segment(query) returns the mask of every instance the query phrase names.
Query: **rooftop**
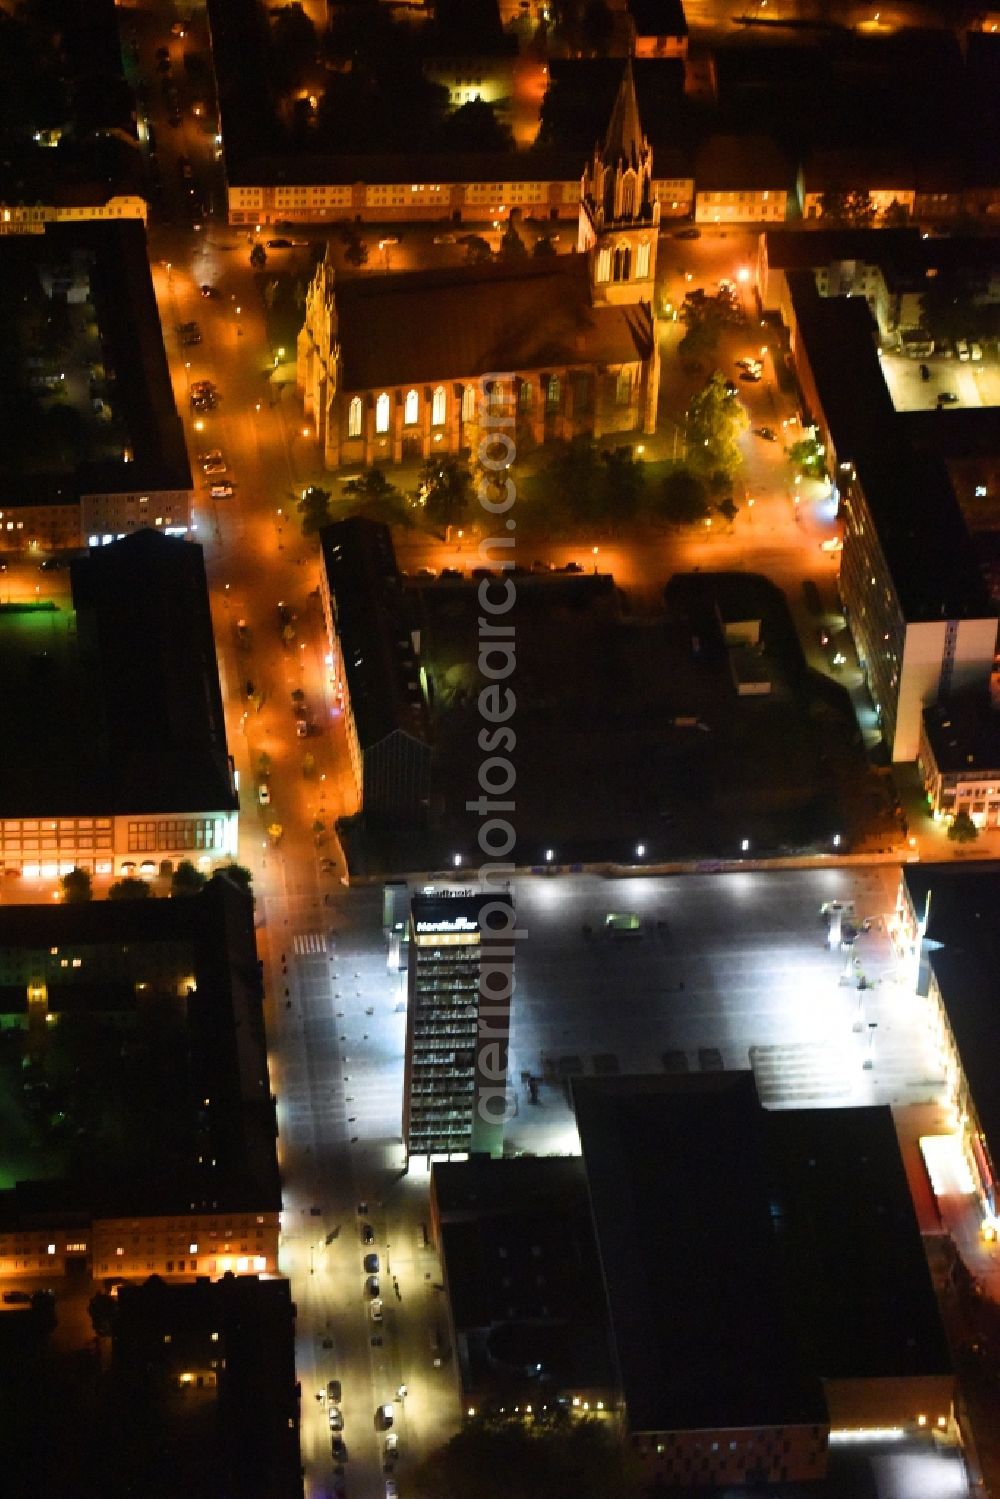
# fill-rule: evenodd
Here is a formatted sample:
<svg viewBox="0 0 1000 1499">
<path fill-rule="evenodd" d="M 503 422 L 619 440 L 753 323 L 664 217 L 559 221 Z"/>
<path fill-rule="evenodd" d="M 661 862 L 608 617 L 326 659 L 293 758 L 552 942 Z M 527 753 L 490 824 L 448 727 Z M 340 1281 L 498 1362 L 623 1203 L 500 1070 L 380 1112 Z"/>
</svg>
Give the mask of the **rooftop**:
<svg viewBox="0 0 1000 1499">
<path fill-rule="evenodd" d="M 676 37 L 687 37 L 688 28 L 681 0 L 628 0 L 628 7 L 638 36 L 659 35 L 668 35 Z"/>
<path fill-rule="evenodd" d="M 1000 780 L 1000 713 L 992 708 L 988 695 L 966 694 L 949 698 L 923 709 L 924 728 L 939 770 L 944 774 L 959 773 L 967 780 L 976 773 L 996 772 Z"/>
<path fill-rule="evenodd" d="M 330 591 L 342 651 L 351 706 L 362 751 L 370 749 L 397 731 L 422 742 L 429 742 L 430 729 L 409 628 L 404 618 L 404 599 L 389 528 L 381 523 L 357 516 L 326 527 L 320 532 L 324 571 Z"/>
<path fill-rule="evenodd" d="M 903 878 L 914 911 L 921 920 L 927 911 L 928 919 L 922 954 L 921 989 L 926 992 L 926 965 L 936 978 L 961 1063 L 992 1160 L 1000 1161 L 1000 1094 L 997 1089 L 995 1060 L 1000 1051 L 1000 1010 L 996 975 L 1000 974 L 1000 865 L 994 863 L 971 866 L 921 864 L 904 866 Z"/>
<path fill-rule="evenodd" d="M 776 1424 L 823 1424 L 827 1414 L 819 1379 L 804 1362 L 794 1340 L 790 1309 L 780 1279 L 768 1206 L 765 1137 L 752 1075 L 748 1072 L 668 1077 L 653 1076 L 573 1079 L 573 1095 L 628 1422 L 632 1432 Z M 767 1359 L 750 1356 L 766 1348 Z"/>
<path fill-rule="evenodd" d="M 645 305 L 597 307 L 592 306 L 588 264 L 585 256 L 568 255 L 513 265 L 501 263 L 398 274 L 390 278 L 337 278 L 335 292 L 343 365 L 343 389 L 361 391 L 388 386 L 481 375 L 504 370 L 545 370 L 552 367 L 632 362 L 650 357 L 653 345 L 651 311 Z"/>
<path fill-rule="evenodd" d="M 71 563 L 72 609 L 30 610 L 8 605 L 0 614 L 0 689 L 7 703 L 2 754 L 3 777 L 0 816 L 50 818 L 127 813 L 234 811 L 238 805 L 230 765 L 202 550 L 194 544 L 145 529 Z"/>
<path fill-rule="evenodd" d="M 765 190 L 784 191 L 791 188 L 793 176 L 791 162 L 773 139 L 763 135 L 713 134 L 706 139 L 696 153 L 693 172 L 698 192 L 741 189 L 755 191 Z"/>
</svg>

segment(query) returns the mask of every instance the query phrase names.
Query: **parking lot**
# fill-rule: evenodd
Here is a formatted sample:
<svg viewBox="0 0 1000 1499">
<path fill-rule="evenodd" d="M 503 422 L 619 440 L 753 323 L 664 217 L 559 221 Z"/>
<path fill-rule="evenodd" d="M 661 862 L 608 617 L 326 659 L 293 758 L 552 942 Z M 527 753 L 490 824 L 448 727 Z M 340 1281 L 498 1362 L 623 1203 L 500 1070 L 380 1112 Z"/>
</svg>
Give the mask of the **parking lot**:
<svg viewBox="0 0 1000 1499">
<path fill-rule="evenodd" d="M 892 401 L 897 411 L 909 411 L 933 409 L 937 406 L 939 393 L 952 393 L 959 399 L 951 405 L 958 408 L 971 408 L 1000 405 L 1000 366 L 989 360 L 963 362 L 954 357 L 932 356 L 925 360 L 912 359 L 886 350 L 881 359 L 883 371 Z M 922 363 L 929 371 L 929 379 L 922 379 L 920 370 Z"/>
</svg>

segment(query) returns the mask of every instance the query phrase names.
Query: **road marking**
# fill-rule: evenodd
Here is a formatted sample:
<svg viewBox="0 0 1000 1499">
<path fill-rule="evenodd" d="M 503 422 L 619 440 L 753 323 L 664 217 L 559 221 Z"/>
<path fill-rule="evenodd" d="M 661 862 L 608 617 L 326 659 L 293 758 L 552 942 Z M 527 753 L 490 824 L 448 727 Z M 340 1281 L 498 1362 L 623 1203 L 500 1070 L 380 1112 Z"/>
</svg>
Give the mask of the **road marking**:
<svg viewBox="0 0 1000 1499">
<path fill-rule="evenodd" d="M 296 934 L 293 939 L 293 950 L 297 955 L 302 956 L 316 954 L 325 954 L 327 950 L 327 940 L 324 934 L 318 933 L 307 933 L 303 934 Z"/>
</svg>

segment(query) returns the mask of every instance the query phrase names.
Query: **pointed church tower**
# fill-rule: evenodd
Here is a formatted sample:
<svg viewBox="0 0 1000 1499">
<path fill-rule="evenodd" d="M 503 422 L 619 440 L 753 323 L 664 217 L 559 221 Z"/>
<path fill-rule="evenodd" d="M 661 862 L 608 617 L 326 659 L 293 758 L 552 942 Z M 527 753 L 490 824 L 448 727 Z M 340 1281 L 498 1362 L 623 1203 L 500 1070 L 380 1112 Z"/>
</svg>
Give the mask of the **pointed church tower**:
<svg viewBox="0 0 1000 1499">
<path fill-rule="evenodd" d="M 631 59 L 627 63 L 603 145 L 598 145 L 583 173 L 577 250 L 589 256 L 594 303 L 652 303 L 660 210 L 652 184 L 652 151 L 641 129 Z"/>
</svg>

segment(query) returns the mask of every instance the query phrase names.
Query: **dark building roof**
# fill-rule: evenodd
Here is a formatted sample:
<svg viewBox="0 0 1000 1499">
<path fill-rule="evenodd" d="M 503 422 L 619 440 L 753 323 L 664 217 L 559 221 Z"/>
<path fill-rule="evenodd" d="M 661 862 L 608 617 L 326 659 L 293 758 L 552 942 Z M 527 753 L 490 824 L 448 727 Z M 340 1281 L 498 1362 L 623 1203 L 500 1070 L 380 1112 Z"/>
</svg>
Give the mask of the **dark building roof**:
<svg viewBox="0 0 1000 1499">
<path fill-rule="evenodd" d="M 951 1364 L 890 1108 L 880 1107 L 769 1111 L 763 1115 L 769 1168 L 771 1222 L 797 1335 L 809 1363 L 825 1380 L 898 1378 L 951 1374 Z"/>
<path fill-rule="evenodd" d="M 820 297 L 812 271 L 798 270 L 786 272 L 797 328 L 839 462 L 854 464 L 907 622 L 987 616 L 992 612 L 972 544 L 944 463 L 932 454 L 918 453 L 907 444 L 877 359 L 877 327 L 863 297 Z"/>
<path fill-rule="evenodd" d="M 108 803 L 92 810 L 148 812 L 225 810 L 238 807 L 229 755 L 202 547 L 144 529 L 70 564 L 81 662 L 93 700 L 99 705 Z M 41 814 L 63 810 L 51 802 L 35 808 Z"/>
<path fill-rule="evenodd" d="M 113 1367 L 132 1395 L 122 1403 L 111 1444 L 122 1439 L 130 1457 L 136 1448 L 156 1467 L 158 1487 L 195 1498 L 238 1493 L 246 1499 L 300 1499 L 303 1492 L 294 1357 L 294 1312 L 288 1280 L 227 1276 L 214 1284 L 204 1280 L 192 1285 L 172 1285 L 152 1276 L 144 1285 L 119 1288 L 112 1344 Z M 203 1394 L 188 1390 L 188 1400 L 176 1400 L 177 1380 L 192 1368 L 206 1374 L 214 1358 L 218 1369 L 211 1420 L 204 1420 Z M 149 1432 L 156 1429 L 155 1453 L 149 1449 Z M 134 1411 L 143 1412 L 132 1427 Z"/>
<path fill-rule="evenodd" d="M 388 526 L 358 516 L 321 529 L 320 536 L 324 569 L 333 602 L 337 632 L 340 639 L 349 696 L 361 749 L 366 752 L 393 733 L 403 733 L 421 744 L 429 744 L 430 730 L 408 624 L 404 616 L 404 597 Z"/>
<path fill-rule="evenodd" d="M 628 58 L 612 111 L 602 150 L 602 158 L 607 165 L 623 164 L 625 168 L 638 169 L 643 150 L 644 137 L 639 117 L 632 61 Z"/>
<path fill-rule="evenodd" d="M 827 1416 L 818 1374 L 805 1364 L 796 1344 L 780 1277 L 769 1210 L 764 1130 L 752 1074 L 574 1079 L 573 1093 L 628 1424 L 633 1432 L 758 1425 L 822 1424 Z"/>
<path fill-rule="evenodd" d="M 681 0 L 628 0 L 628 7 L 638 36 L 656 36 L 667 35 L 680 38 L 688 36 L 688 28 Z"/>
<path fill-rule="evenodd" d="M 804 232 L 802 228 L 766 230 L 764 234 L 766 257 L 769 268 L 788 271 L 817 269 L 838 261 L 853 260 L 883 267 L 899 262 L 915 263 L 920 252 L 921 236 L 917 228 L 885 229 L 817 229 Z"/>
<path fill-rule="evenodd" d="M 441 1228 L 442 1257 L 464 1386 L 480 1399 L 490 1390 L 496 1403 L 527 1397 L 540 1403 L 561 1391 L 609 1388 L 613 1382 L 602 1282 L 589 1211 L 583 1164 L 579 1159 L 493 1159 L 475 1155 L 464 1163 L 434 1163 L 431 1190 Z"/>
<path fill-rule="evenodd" d="M 34 474 L 29 461 L 18 460 L 5 488 L 22 491 L 25 503 L 52 498 L 75 499 L 84 494 L 174 490 L 191 491 L 192 481 L 182 423 L 176 408 L 150 269 L 145 228 L 140 221 L 64 222 L 46 225 L 44 235 L 0 236 L 0 286 L 17 287 L 19 277 L 80 255 L 85 259 L 109 393 L 108 397 L 128 439 L 131 461 L 83 458 L 63 474 Z"/>
<path fill-rule="evenodd" d="M 350 392 L 508 371 L 557 369 L 567 365 L 631 363 L 649 358 L 654 347 L 651 312 L 646 305 L 593 307 L 587 257 L 569 255 L 526 264 L 470 266 L 400 274 L 390 278 L 361 277 L 337 280 L 335 294 L 343 362 L 343 390 Z"/>
<path fill-rule="evenodd" d="M 967 777 L 995 771 L 1000 775 L 1000 713 L 994 710 L 987 695 L 970 693 L 951 697 L 923 709 L 924 729 L 938 768 L 943 774 L 962 773 Z"/>
<path fill-rule="evenodd" d="M 903 880 L 918 920 L 928 916 L 921 961 L 920 992 L 927 993 L 928 969 L 934 972 L 977 1114 L 993 1161 L 1000 1161 L 1000 1092 L 997 1087 L 996 1062 L 1000 1047 L 1000 864 L 992 863 L 966 867 L 949 864 L 904 865 Z"/>
<path fill-rule="evenodd" d="M 842 149 L 826 148 L 808 153 L 801 169 L 802 184 L 806 192 L 841 192 L 857 189 L 911 188 L 915 186 L 916 178 L 915 166 L 904 151 L 886 147 L 856 147 Z"/>
<path fill-rule="evenodd" d="M 708 137 L 696 152 L 693 174 L 698 192 L 721 190 L 787 190 L 792 186 L 793 174 L 790 160 L 771 137 L 760 135 L 730 135 L 716 134 Z"/>
<path fill-rule="evenodd" d="M 155 990 L 168 973 L 175 983 L 190 972 L 194 987 L 186 996 L 182 1116 L 174 1120 L 176 1139 L 198 1144 L 181 1166 L 179 1149 L 150 1150 L 145 1170 L 136 1170 L 133 1155 L 126 1175 L 116 1154 L 102 1145 L 92 1174 L 66 1179 L 21 1182 L 9 1194 L 0 1194 L 0 1221 L 35 1221 L 38 1216 L 85 1208 L 96 1217 L 198 1210 L 277 1211 L 282 1197 L 275 1150 L 274 1114 L 269 1095 L 260 979 L 250 896 L 224 874 L 219 874 L 197 895 L 174 900 L 100 901 L 78 904 L 0 906 L 0 964 L 22 953 L 34 959 L 44 977 L 59 972 L 60 954 L 82 957 L 81 984 L 57 983 L 55 998 L 75 1013 L 138 1009 L 138 983 Z M 102 981 L 102 950 L 117 957 L 108 981 Z M 81 1079 L 81 1085 L 99 1094 L 103 1078 Z M 164 1175 L 164 1161 L 171 1161 L 175 1175 Z"/>
</svg>

